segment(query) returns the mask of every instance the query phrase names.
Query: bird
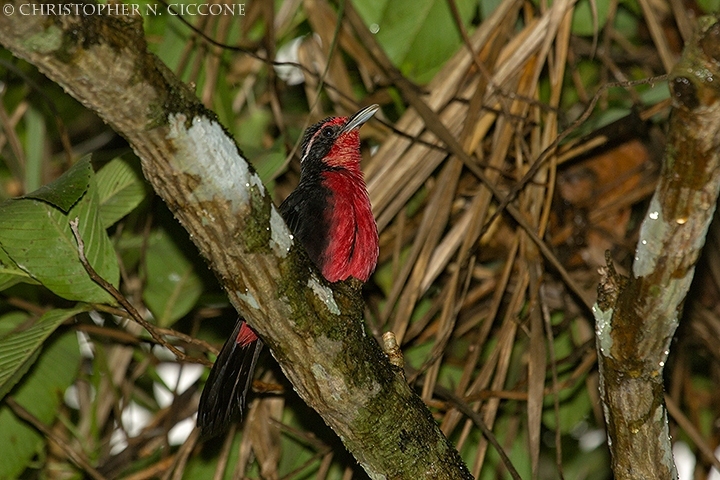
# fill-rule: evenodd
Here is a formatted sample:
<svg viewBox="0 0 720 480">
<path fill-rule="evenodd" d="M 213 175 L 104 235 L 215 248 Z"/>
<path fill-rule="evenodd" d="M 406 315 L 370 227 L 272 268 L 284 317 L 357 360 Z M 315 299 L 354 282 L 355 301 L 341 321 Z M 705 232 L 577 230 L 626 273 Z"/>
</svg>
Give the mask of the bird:
<svg viewBox="0 0 720 480">
<path fill-rule="evenodd" d="M 348 117 L 329 117 L 309 127 L 304 133 L 301 148 L 301 171 L 298 185 L 280 205 L 279 212 L 293 236 L 305 249 L 310 259 L 328 282 L 336 282 L 354 278 L 364 283 L 368 281 L 376 266 L 379 253 L 378 231 L 360 164 L 361 160 L 359 130 L 378 110 L 380 106 L 373 104 Z M 256 363 L 263 345 L 262 341 L 248 324 L 240 316 L 231 335 L 225 342 L 210 372 L 199 402 L 197 421 L 201 439 L 208 440 L 222 433 L 233 423 L 241 420 Z"/>
</svg>

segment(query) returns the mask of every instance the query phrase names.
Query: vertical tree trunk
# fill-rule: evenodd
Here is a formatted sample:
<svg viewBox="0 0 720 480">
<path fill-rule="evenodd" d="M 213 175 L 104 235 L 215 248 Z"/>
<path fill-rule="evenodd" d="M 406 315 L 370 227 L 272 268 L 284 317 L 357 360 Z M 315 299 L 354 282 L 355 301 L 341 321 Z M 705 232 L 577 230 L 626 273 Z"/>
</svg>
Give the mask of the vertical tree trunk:
<svg viewBox="0 0 720 480">
<path fill-rule="evenodd" d="M 601 392 L 615 479 L 662 479 L 677 478 L 663 397 L 663 370 L 688 289 L 715 210 L 720 186 L 720 72 L 720 19 L 704 17 L 693 40 L 686 48 L 680 61 L 671 74 L 670 85 L 674 103 L 669 129 L 669 135 L 661 177 L 642 226 L 631 277 L 626 279 L 617 274 L 609 260 L 600 283 L 597 303 L 593 308 L 596 326 Z"/>
</svg>

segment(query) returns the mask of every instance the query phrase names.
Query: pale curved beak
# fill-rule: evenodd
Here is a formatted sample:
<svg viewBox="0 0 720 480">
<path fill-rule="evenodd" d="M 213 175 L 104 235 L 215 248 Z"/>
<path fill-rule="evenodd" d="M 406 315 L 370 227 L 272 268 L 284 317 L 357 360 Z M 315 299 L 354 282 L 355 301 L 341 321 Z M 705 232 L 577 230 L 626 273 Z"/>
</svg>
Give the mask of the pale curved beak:
<svg viewBox="0 0 720 480">
<path fill-rule="evenodd" d="M 379 105 L 373 104 L 359 111 L 349 118 L 347 122 L 343 128 L 342 127 L 341 133 L 345 133 L 360 127 L 372 117 L 379 109 Z"/>
</svg>

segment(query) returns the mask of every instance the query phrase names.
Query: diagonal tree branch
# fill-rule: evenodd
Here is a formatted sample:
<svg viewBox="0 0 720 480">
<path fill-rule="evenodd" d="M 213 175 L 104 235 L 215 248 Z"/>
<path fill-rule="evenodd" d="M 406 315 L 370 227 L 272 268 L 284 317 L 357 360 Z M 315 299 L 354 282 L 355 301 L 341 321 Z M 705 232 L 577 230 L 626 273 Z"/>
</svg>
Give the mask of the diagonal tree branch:
<svg viewBox="0 0 720 480">
<path fill-rule="evenodd" d="M 294 243 L 262 183 L 228 134 L 185 84 L 179 81 L 157 58 L 147 52 L 141 18 L 105 15 L 89 16 L 66 15 L 54 17 L 12 14 L 0 16 L 0 42 L 17 56 L 27 60 L 95 112 L 127 139 L 142 161 L 145 175 L 185 228 L 225 288 L 234 306 L 263 338 L 302 398 L 333 428 L 372 478 L 470 478 L 469 472 L 451 444 L 443 436 L 426 407 L 404 381 L 398 370 L 390 365 L 373 338 L 365 335 L 362 323 L 363 302 L 357 284 L 327 284 L 308 261 L 303 250 Z M 9 2 L 17 10 L 20 4 Z"/>
<path fill-rule="evenodd" d="M 661 177 L 642 226 L 631 278 L 624 278 L 617 274 L 609 261 L 600 284 L 597 304 L 593 307 L 596 323 L 600 384 L 614 474 L 616 479 L 633 479 L 678 478 L 674 464 L 663 395 L 663 372 L 670 346 L 706 235 L 715 210 L 720 188 L 720 88 L 714 80 L 720 76 L 720 18 L 705 18 L 700 22 L 698 34 L 686 48 L 680 61 L 671 74 L 671 91 L 675 101 L 669 128 L 669 137 Z"/>
</svg>

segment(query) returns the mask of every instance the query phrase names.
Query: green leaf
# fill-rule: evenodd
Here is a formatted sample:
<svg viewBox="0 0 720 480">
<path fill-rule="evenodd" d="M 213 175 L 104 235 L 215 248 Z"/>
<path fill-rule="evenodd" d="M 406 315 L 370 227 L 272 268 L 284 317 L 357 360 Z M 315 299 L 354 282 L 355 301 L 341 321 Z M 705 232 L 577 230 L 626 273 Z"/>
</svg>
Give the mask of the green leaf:
<svg viewBox="0 0 720 480">
<path fill-rule="evenodd" d="M 33 191 L 41 185 L 41 180 L 43 168 L 43 159 L 45 155 L 44 151 L 47 139 L 45 121 L 44 117 L 37 109 L 30 107 L 26 112 L 24 116 L 24 121 L 26 128 L 24 137 L 25 149 L 25 191 Z"/>
<path fill-rule="evenodd" d="M 720 9 L 720 0 L 698 0 L 697 4 L 704 13 L 709 14 L 717 14 Z"/>
<path fill-rule="evenodd" d="M 610 4 L 608 1 L 581 0 L 577 2 L 573 11 L 572 26 L 572 31 L 575 35 L 586 36 L 592 36 L 599 33 L 604 27 L 607 22 Z"/>
<path fill-rule="evenodd" d="M 313 462 L 314 450 L 309 448 L 308 444 L 291 435 L 281 435 L 280 440 L 283 454 L 278 465 L 278 472 L 279 476 L 291 476 L 295 473 L 294 478 L 316 478 L 318 475 L 311 475 L 317 472 L 320 462 L 317 456 Z M 308 414 L 302 410 L 296 410 L 289 408 L 284 408 L 282 415 L 282 424 L 288 426 L 291 432 L 294 427 L 300 431 L 304 428 L 308 428 Z M 329 474 L 327 478 L 341 478 L 341 476 L 333 477 Z"/>
<path fill-rule="evenodd" d="M 457 49 L 461 43 L 461 37 L 446 0 L 359 0 L 352 3 L 370 30 L 376 33 L 377 40 L 394 64 L 415 81 L 422 83 L 428 82 Z M 456 4 L 466 30 L 477 8 L 477 2 L 473 0 L 456 0 Z"/>
<path fill-rule="evenodd" d="M 265 133 L 270 126 L 274 123 L 273 117 L 269 109 L 255 108 L 251 108 L 248 113 L 236 119 L 235 123 L 236 127 L 234 133 L 237 142 L 241 147 L 244 152 L 248 149 L 262 150 L 268 147 L 264 142 Z M 255 158 L 248 154 L 248 158 Z"/>
<path fill-rule="evenodd" d="M 286 154 L 283 140 L 278 138 L 269 149 L 265 142 L 266 132 L 273 123 L 273 118 L 269 110 L 258 108 L 252 108 L 249 113 L 238 118 L 235 122 L 235 129 L 234 133 L 237 143 L 248 158 L 252 159 L 252 164 L 261 179 L 272 195 L 274 188 L 274 179 L 286 166 Z"/>
<path fill-rule="evenodd" d="M 20 311 L 12 311 L 8 313 L 0 316 L 0 338 L 4 337 L 12 333 L 21 326 L 25 322 L 31 317 L 26 312 Z"/>
<path fill-rule="evenodd" d="M 253 164 L 264 185 L 273 193 L 269 185 L 274 184 L 274 179 L 285 166 L 286 156 L 284 152 L 275 149 L 269 150 L 267 149 L 256 157 L 253 157 Z M 276 146 L 280 146 L 280 143 L 276 141 Z"/>
<path fill-rule="evenodd" d="M 96 177 L 100 207 L 100 216 L 103 227 L 108 228 L 136 208 L 146 196 L 148 190 L 141 171 L 139 161 L 135 156 L 130 159 L 119 157 L 114 159 L 97 172 Z"/>
<path fill-rule="evenodd" d="M 252 161 L 253 167 L 272 196 L 274 189 L 274 180 L 285 167 L 286 155 L 283 149 L 282 140 L 278 140 L 270 149 L 266 148 L 256 147 L 241 145 L 243 151 Z"/>
<path fill-rule="evenodd" d="M 578 382 L 577 387 L 573 389 L 566 389 L 559 392 L 559 411 L 557 417 L 553 406 L 554 400 L 553 395 L 549 395 L 545 397 L 545 407 L 542 417 L 543 424 L 549 429 L 553 431 L 558 429 L 564 434 L 569 433 L 581 421 L 592 415 L 592 403 L 584 382 Z"/>
<path fill-rule="evenodd" d="M 405 265 L 411 252 L 411 247 L 407 246 L 401 250 L 398 263 L 396 266 L 392 261 L 388 261 L 379 265 L 373 275 L 373 278 L 387 298 L 389 296 L 396 280 L 396 271 L 400 270 L 400 266 Z"/>
<path fill-rule="evenodd" d="M 532 478 L 531 463 L 527 448 L 528 442 L 527 431 L 523 429 L 514 430 L 512 426 L 513 419 L 511 415 L 505 415 L 498 418 L 493 429 L 497 434 L 497 439 L 504 448 L 512 464 L 518 472 L 519 478 L 525 479 Z M 504 476 L 497 473 L 503 463 L 496 449 L 488 448 L 484 467 L 476 480 L 493 480 L 499 478 L 511 478 L 506 471 Z M 482 437 L 479 435 L 475 435 L 472 443 L 463 448 L 463 452 L 473 444 L 474 451 L 477 451 L 477 447 Z M 472 459 L 468 458 L 468 463 L 472 464 Z M 475 452 L 470 453 L 472 456 Z"/>
<path fill-rule="evenodd" d="M 10 258 L 2 248 L 0 248 L 0 291 L 4 290 L 20 282 L 33 283 L 38 283 L 31 278 L 28 274 L 20 269 Z"/>
<path fill-rule="evenodd" d="M 484 0 L 480 2 L 479 1 L 480 17 L 482 20 L 487 19 L 495 10 L 502 2 L 504 0 Z"/>
<path fill-rule="evenodd" d="M 33 192 L 26 195 L 22 198 L 27 198 L 45 201 L 61 210 L 62 212 L 67 213 L 78 201 L 88 189 L 93 173 L 89 154 L 80 160 L 61 176 L 54 181 L 41 187 Z"/>
<path fill-rule="evenodd" d="M 145 261 L 146 277 L 146 286 L 143 296 L 144 301 L 153 314 L 158 325 L 165 327 L 170 325 L 190 311 L 195 305 L 203 289 L 201 280 L 195 271 L 194 265 L 184 254 L 170 236 L 162 230 L 158 230 L 150 237 Z"/>
<path fill-rule="evenodd" d="M 640 23 L 638 15 L 634 14 L 631 9 L 623 8 L 628 6 L 628 2 L 624 2 L 619 5 L 615 15 L 614 23 L 613 27 L 615 31 L 626 38 L 636 39 L 639 35 Z M 644 19 L 642 24 L 645 25 Z"/>
<path fill-rule="evenodd" d="M 70 317 L 87 310 L 85 305 L 71 309 L 57 309 L 48 311 L 34 323 L 28 323 L 25 318 L 22 323 L 17 324 L 13 330 L 4 334 L 0 333 L 0 400 L 4 397 L 33 363 L 43 343 L 57 327 Z M 15 317 L 9 318 L 1 317 L 0 322 L 4 331 L 5 323 L 11 326 L 13 321 L 18 322 Z"/>
<path fill-rule="evenodd" d="M 97 273 L 111 284 L 118 286 L 119 270 L 115 253 L 99 218 L 97 193 L 93 181 L 88 191 L 71 209 L 67 215 L 45 202 L 31 199 L 12 200 L 0 205 L 0 245 L 18 267 L 47 288 L 63 298 L 93 303 L 114 303 L 114 299 L 90 278 L 78 258 L 78 248 L 68 222 L 75 218 L 79 219 L 79 232 L 85 244 L 85 255 Z"/>
<path fill-rule="evenodd" d="M 75 379 L 81 359 L 75 332 L 69 331 L 50 342 L 23 380 L 24 381 L 11 391 L 14 400 L 46 425 L 51 425 L 55 419 L 65 390 Z M 19 478 L 28 465 L 31 458 L 42 451 L 46 442 L 43 436 L 25 422 L 16 417 L 6 404 L 0 407 L 0 443 L 2 450 L 0 457 L 0 478 L 5 479 Z"/>
<path fill-rule="evenodd" d="M 669 98 L 670 98 L 670 90 L 667 81 L 663 81 L 653 85 L 640 93 L 640 99 L 643 104 L 647 106 L 655 105 Z"/>
<path fill-rule="evenodd" d="M 189 458 L 185 469 L 183 473 L 183 478 L 196 479 L 219 478 L 226 480 L 233 480 L 233 470 L 232 466 L 237 463 L 242 435 L 237 433 L 233 438 L 232 445 L 228 450 L 228 457 L 225 462 L 226 466 L 222 475 L 218 477 L 217 471 L 220 457 L 220 455 L 193 455 Z M 246 471 L 244 478 L 260 478 L 258 472 L 252 471 L 257 469 L 255 462 L 251 462 L 250 471 Z"/>
<path fill-rule="evenodd" d="M 427 341 L 421 344 L 414 344 L 403 350 L 404 360 L 407 365 L 414 369 L 419 369 L 428 358 L 432 350 L 433 342 L 431 341 Z M 426 302 L 426 299 L 422 300 Z"/>
<path fill-rule="evenodd" d="M 139 233 L 132 232 L 124 228 L 119 237 L 114 238 L 114 242 L 117 253 L 119 255 L 121 263 L 128 270 L 134 270 L 140 262 L 145 254 L 146 244 L 145 237 L 145 233 Z"/>
</svg>

